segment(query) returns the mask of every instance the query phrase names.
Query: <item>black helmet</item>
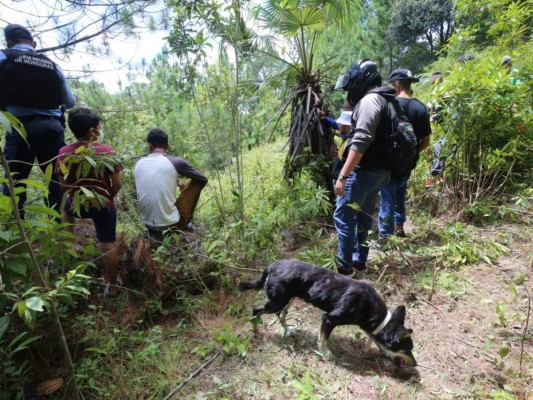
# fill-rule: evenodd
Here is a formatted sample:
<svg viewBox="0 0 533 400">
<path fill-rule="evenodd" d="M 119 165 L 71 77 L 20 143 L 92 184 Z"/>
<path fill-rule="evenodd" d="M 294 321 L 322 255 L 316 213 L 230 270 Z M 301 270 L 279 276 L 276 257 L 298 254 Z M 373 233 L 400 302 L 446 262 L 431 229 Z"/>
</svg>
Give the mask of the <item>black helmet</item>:
<svg viewBox="0 0 533 400">
<path fill-rule="evenodd" d="M 348 92 L 347 98 L 349 103 L 353 107 L 357 104 L 368 90 L 369 86 L 381 86 L 382 80 L 378 66 L 372 60 L 364 58 L 351 65 L 347 72 L 338 79 L 335 89 L 342 89 Z"/>
</svg>

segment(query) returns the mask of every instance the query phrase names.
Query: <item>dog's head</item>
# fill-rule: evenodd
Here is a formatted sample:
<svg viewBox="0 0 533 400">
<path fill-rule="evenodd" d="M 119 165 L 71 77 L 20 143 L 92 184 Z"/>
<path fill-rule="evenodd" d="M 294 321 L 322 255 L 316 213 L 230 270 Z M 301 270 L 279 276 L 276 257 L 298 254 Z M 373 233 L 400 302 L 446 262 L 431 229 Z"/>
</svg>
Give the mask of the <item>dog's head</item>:
<svg viewBox="0 0 533 400">
<path fill-rule="evenodd" d="M 406 310 L 403 305 L 396 308 L 392 314 L 391 319 L 379 334 L 373 339 L 385 355 L 387 357 L 393 361 L 395 366 L 400 367 L 406 366 L 409 367 L 413 367 L 417 365 L 416 361 L 412 353 L 413 347 L 413 342 L 411 336 L 413 332 L 412 329 L 406 329 L 404 325 Z"/>
</svg>

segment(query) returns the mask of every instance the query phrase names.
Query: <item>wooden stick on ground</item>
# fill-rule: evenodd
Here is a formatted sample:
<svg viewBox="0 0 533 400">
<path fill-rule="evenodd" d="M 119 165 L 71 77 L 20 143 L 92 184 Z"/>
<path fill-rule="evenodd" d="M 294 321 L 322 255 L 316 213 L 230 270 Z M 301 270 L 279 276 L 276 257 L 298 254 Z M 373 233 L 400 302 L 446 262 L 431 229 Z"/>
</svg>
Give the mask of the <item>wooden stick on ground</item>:
<svg viewBox="0 0 533 400">
<path fill-rule="evenodd" d="M 166 396 L 162 399 L 164 400 L 168 400 L 175 394 L 187 383 L 195 377 L 205 368 L 215 359 L 222 353 L 219 352 L 209 359 L 200 367 L 195 371 L 186 379 L 178 386 L 174 389 Z"/>
</svg>

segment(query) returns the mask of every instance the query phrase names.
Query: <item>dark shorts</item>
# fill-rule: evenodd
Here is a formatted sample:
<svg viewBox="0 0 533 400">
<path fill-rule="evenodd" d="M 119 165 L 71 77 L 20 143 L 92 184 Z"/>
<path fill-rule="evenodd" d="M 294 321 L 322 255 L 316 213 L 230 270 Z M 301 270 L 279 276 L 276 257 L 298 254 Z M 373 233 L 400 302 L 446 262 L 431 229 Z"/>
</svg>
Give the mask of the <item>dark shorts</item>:
<svg viewBox="0 0 533 400">
<path fill-rule="evenodd" d="M 71 209 L 71 200 L 67 199 L 65 207 L 65 211 L 71 216 L 75 218 L 92 219 L 96 232 L 97 239 L 102 243 L 111 243 L 116 241 L 116 208 L 89 208 L 87 212 L 84 208 L 80 210 L 81 215 L 75 214 Z"/>
</svg>

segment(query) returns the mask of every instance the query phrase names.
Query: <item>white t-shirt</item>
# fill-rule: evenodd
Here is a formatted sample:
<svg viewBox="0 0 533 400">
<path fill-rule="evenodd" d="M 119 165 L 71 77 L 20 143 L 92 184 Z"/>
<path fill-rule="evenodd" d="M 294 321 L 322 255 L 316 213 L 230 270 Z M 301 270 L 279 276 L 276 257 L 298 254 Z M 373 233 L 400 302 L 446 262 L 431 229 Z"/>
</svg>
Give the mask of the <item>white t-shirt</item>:
<svg viewBox="0 0 533 400">
<path fill-rule="evenodd" d="M 197 182 L 202 182 L 207 183 L 207 177 L 184 159 L 159 152 L 154 152 L 138 161 L 135 167 L 135 177 L 137 193 L 138 210 L 143 223 L 150 228 L 157 230 L 162 230 L 166 227 L 176 224 L 179 220 L 180 216 L 176 206 L 177 194 L 177 183 L 178 177 L 182 176 L 187 177 Z"/>
<path fill-rule="evenodd" d="M 175 204 L 177 196 L 177 186 L 178 172 L 171 161 L 167 158 L 165 154 L 154 152 L 143 158 L 138 161 L 135 167 L 135 176 L 138 206 L 138 209 L 142 222 L 149 227 L 164 227 L 176 224 L 179 220 L 179 214 Z"/>
</svg>

